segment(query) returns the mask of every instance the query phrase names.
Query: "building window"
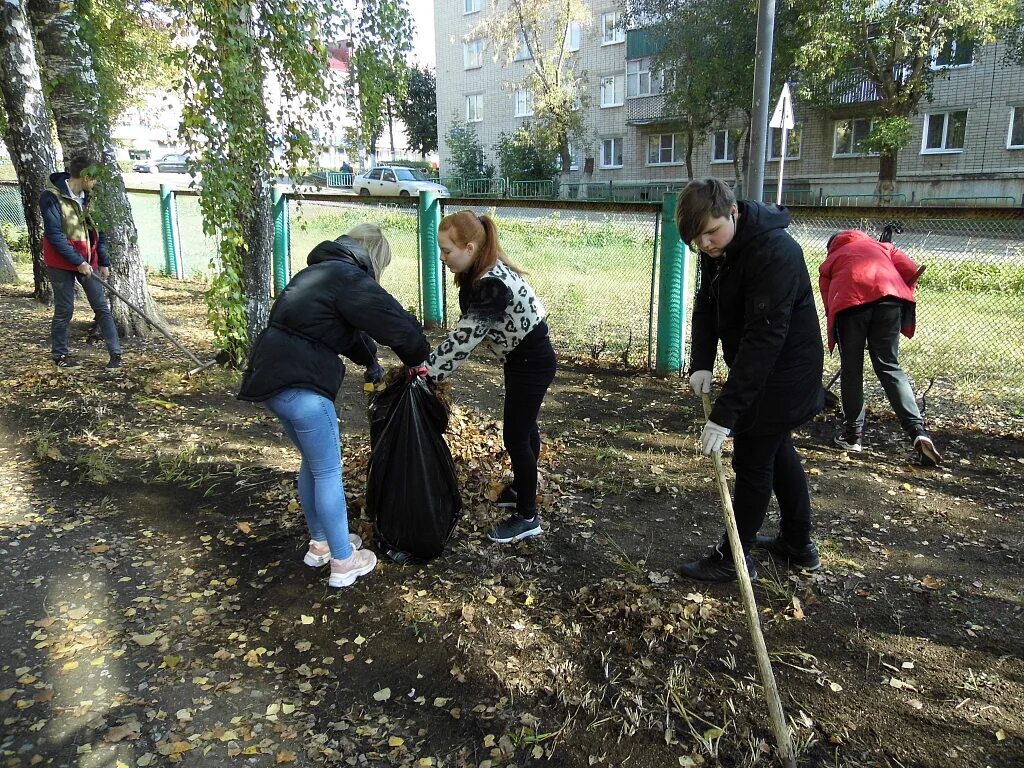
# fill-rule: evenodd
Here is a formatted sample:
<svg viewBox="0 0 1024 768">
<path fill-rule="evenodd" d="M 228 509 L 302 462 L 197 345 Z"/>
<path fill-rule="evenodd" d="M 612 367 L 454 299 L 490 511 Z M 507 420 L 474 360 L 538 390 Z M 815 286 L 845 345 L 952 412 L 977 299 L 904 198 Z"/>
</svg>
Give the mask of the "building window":
<svg viewBox="0 0 1024 768">
<path fill-rule="evenodd" d="M 466 122 L 482 122 L 483 94 L 471 95 L 466 97 Z"/>
<path fill-rule="evenodd" d="M 835 122 L 834 145 L 833 157 L 850 157 L 865 156 L 878 153 L 872 153 L 863 144 L 869 135 L 873 126 L 873 121 L 868 118 L 858 118 Z"/>
<path fill-rule="evenodd" d="M 626 89 L 626 97 L 631 98 L 660 94 L 660 78 L 656 76 L 652 78 L 650 70 L 651 59 L 649 58 L 627 60 Z"/>
<path fill-rule="evenodd" d="M 1007 149 L 1024 149 L 1024 107 L 1018 106 L 1011 109 L 1010 121 L 1007 145 Z"/>
<path fill-rule="evenodd" d="M 513 58 L 513 61 L 523 61 L 533 59 L 532 54 L 528 43 L 522 31 L 518 33 L 519 46 Z"/>
<path fill-rule="evenodd" d="M 932 50 L 933 68 L 947 68 L 969 66 L 973 64 L 974 58 L 975 41 L 970 39 L 962 40 L 953 35 L 947 35 L 940 46 Z"/>
<path fill-rule="evenodd" d="M 571 144 L 568 147 L 570 162 L 570 171 L 579 171 L 580 151 Z M 562 159 L 560 153 L 556 155 L 555 165 L 558 171 L 561 172 L 562 168 Z"/>
<path fill-rule="evenodd" d="M 579 21 L 569 21 L 566 33 L 566 50 L 572 52 L 579 51 L 581 46 L 582 29 Z"/>
<path fill-rule="evenodd" d="M 719 163 L 732 162 L 734 157 L 734 140 L 731 133 L 728 129 L 724 129 L 713 132 L 712 137 L 712 163 Z"/>
<path fill-rule="evenodd" d="M 514 117 L 528 117 L 533 115 L 533 95 L 529 90 L 523 89 L 515 90 L 514 97 Z"/>
<path fill-rule="evenodd" d="M 961 152 L 964 147 L 965 132 L 967 117 L 967 109 L 945 113 L 926 114 L 922 147 L 922 153 L 936 153 Z"/>
<path fill-rule="evenodd" d="M 481 9 L 481 0 L 464 0 L 464 14 L 469 14 L 479 12 Z"/>
<path fill-rule="evenodd" d="M 601 79 L 600 98 L 600 105 L 602 108 L 622 106 L 624 102 L 623 98 L 624 84 L 624 79 L 622 75 L 606 76 Z"/>
<path fill-rule="evenodd" d="M 621 168 L 623 165 L 623 139 L 619 137 L 603 139 L 601 146 L 600 164 L 601 168 Z"/>
<path fill-rule="evenodd" d="M 647 152 L 647 165 L 664 165 L 681 163 L 684 158 L 685 145 L 682 133 L 653 135 L 648 137 Z"/>
<path fill-rule="evenodd" d="M 802 132 L 802 127 L 797 125 L 787 132 L 787 138 L 786 159 L 799 159 L 800 155 Z M 768 155 L 768 160 L 778 160 L 781 158 L 782 136 L 782 129 L 776 128 L 769 128 Z"/>
<path fill-rule="evenodd" d="M 621 23 L 620 12 L 609 12 L 601 15 L 600 25 L 602 37 L 601 45 L 607 45 L 621 43 L 625 42 L 625 30 Z"/>
<path fill-rule="evenodd" d="M 478 39 L 463 43 L 464 56 L 464 69 L 468 70 L 482 67 L 482 57 L 483 41 Z"/>
</svg>

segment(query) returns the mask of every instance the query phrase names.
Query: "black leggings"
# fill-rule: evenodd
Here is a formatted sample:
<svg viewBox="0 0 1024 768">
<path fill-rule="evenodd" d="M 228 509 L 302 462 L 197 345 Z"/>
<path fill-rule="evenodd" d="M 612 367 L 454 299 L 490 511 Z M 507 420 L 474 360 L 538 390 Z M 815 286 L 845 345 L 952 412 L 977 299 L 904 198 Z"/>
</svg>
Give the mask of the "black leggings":
<svg viewBox="0 0 1024 768">
<path fill-rule="evenodd" d="M 554 379 L 557 359 L 549 341 L 546 337 L 542 343 L 533 344 L 528 354 L 516 356 L 504 366 L 505 389 L 503 442 L 511 462 L 513 474 L 512 486 L 517 495 L 516 514 L 528 519 L 536 515 L 537 477 L 537 463 L 540 452 L 540 436 L 537 422 L 539 411 L 547 390 Z"/>
</svg>

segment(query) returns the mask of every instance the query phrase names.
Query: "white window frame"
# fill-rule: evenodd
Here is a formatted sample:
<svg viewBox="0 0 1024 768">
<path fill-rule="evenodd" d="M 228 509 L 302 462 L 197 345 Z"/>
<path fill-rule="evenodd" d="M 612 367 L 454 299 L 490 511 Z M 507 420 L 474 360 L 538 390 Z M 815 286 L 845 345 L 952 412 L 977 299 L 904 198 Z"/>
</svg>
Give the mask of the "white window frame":
<svg viewBox="0 0 1024 768">
<path fill-rule="evenodd" d="M 579 21 L 572 20 L 567 24 L 565 46 L 567 52 L 576 52 L 580 50 L 582 38 L 582 27 Z"/>
<path fill-rule="evenodd" d="M 796 160 L 800 159 L 800 151 L 802 147 L 802 124 L 797 123 L 794 128 L 787 131 L 787 145 L 791 145 L 795 142 L 797 146 L 794 154 L 789 153 L 789 147 L 787 146 L 786 160 Z M 773 128 L 769 127 L 769 131 L 767 139 L 767 161 L 777 161 L 781 159 L 781 154 L 775 154 L 774 153 L 774 140 L 777 135 L 780 139 L 780 153 L 781 153 L 781 128 Z"/>
<path fill-rule="evenodd" d="M 514 93 L 513 97 L 514 111 L 514 117 L 519 118 L 534 116 L 534 111 L 533 106 L 534 100 L 532 92 L 527 89 L 517 89 Z"/>
<path fill-rule="evenodd" d="M 858 121 L 867 121 L 869 135 L 873 127 L 874 118 L 851 118 L 844 120 L 835 120 L 833 126 L 833 158 L 851 158 L 877 156 L 878 152 L 864 151 L 858 151 L 855 142 L 851 147 L 849 152 L 839 152 L 837 144 L 838 138 L 838 128 L 841 123 L 848 122 L 855 123 Z M 854 138 L 856 132 L 854 130 Z"/>
<path fill-rule="evenodd" d="M 710 163 L 715 164 L 724 164 L 733 162 L 735 155 L 735 149 L 733 136 L 729 129 L 721 129 L 711 132 L 711 151 L 712 155 Z M 723 136 L 725 143 L 725 150 L 724 157 L 717 157 L 717 146 L 719 136 Z"/>
<path fill-rule="evenodd" d="M 464 6 L 463 15 L 467 15 L 480 12 L 481 8 L 481 0 L 463 0 Z"/>
<path fill-rule="evenodd" d="M 651 67 L 652 59 L 649 57 L 638 59 L 628 59 L 626 63 L 626 98 L 636 98 L 657 95 L 661 92 L 656 81 L 657 73 L 651 73 Z M 646 90 L 644 87 L 646 77 Z"/>
<path fill-rule="evenodd" d="M 645 165 L 650 166 L 660 166 L 679 165 L 683 164 L 685 148 L 682 133 L 668 133 L 666 134 L 651 134 L 646 137 L 645 156 Z M 670 160 L 666 161 L 661 159 L 662 154 L 665 150 L 663 138 L 667 136 L 671 138 L 671 145 L 668 149 L 670 153 Z M 655 163 L 651 161 L 651 145 L 656 139 L 658 143 L 658 159 Z"/>
<path fill-rule="evenodd" d="M 1007 149 L 1012 150 L 1017 150 L 1024 149 L 1024 106 L 1012 106 L 1010 109 L 1010 115 L 1007 139 Z M 1020 126 L 1020 142 L 1015 144 L 1013 141 L 1015 122 Z"/>
<path fill-rule="evenodd" d="M 483 94 L 473 94 L 465 96 L 466 118 L 466 123 L 477 123 L 483 121 Z"/>
<path fill-rule="evenodd" d="M 520 45 L 513 57 L 513 61 L 518 62 L 531 60 L 533 56 L 527 41 L 521 29 L 518 34 Z"/>
<path fill-rule="evenodd" d="M 600 163 L 599 167 L 603 169 L 614 169 L 623 167 L 623 137 L 621 136 L 603 138 L 601 142 L 600 159 Z M 610 146 L 610 157 L 606 149 Z M 616 152 L 616 144 L 619 151 Z"/>
<path fill-rule="evenodd" d="M 929 113 L 925 115 L 922 134 L 921 154 L 958 154 L 963 152 L 966 144 L 966 129 L 969 109 L 954 109 L 943 112 Z M 957 147 L 947 147 L 952 115 L 964 114 L 964 125 L 963 146 Z M 927 147 L 932 120 L 940 117 L 943 121 L 942 134 L 942 143 L 940 147 Z"/>
<path fill-rule="evenodd" d="M 602 77 L 600 83 L 600 108 L 609 108 L 620 107 L 624 105 L 624 101 L 625 79 L 623 74 L 616 74 Z M 606 97 L 610 89 L 612 101 L 606 101 Z M 611 86 L 609 90 L 609 83 Z"/>
<path fill-rule="evenodd" d="M 617 11 L 602 13 L 600 18 L 601 40 L 602 46 L 624 43 L 626 38 L 625 29 L 619 23 L 621 14 Z"/>
<path fill-rule="evenodd" d="M 481 68 L 483 64 L 483 41 L 479 39 L 468 41 L 464 41 L 463 45 L 464 61 L 464 70 L 468 70 Z"/>
</svg>

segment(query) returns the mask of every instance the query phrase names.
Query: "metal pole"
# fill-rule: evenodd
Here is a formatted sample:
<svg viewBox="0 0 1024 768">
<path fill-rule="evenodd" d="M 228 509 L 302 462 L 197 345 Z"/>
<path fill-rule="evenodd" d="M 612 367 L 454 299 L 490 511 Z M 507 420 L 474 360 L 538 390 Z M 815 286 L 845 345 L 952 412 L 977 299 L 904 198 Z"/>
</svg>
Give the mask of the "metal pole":
<svg viewBox="0 0 1024 768">
<path fill-rule="evenodd" d="M 775 0 L 759 0 L 756 46 L 751 131 L 750 160 L 747 176 L 746 198 L 760 202 L 763 197 L 767 129 L 775 12 Z"/>
<path fill-rule="evenodd" d="M 682 370 L 682 331 L 685 312 L 684 299 L 684 259 L 685 246 L 681 241 L 675 222 L 675 212 L 678 196 L 674 193 L 664 193 L 661 217 L 658 312 L 655 372 L 661 375 Z"/>
<path fill-rule="evenodd" d="M 438 243 L 438 229 L 440 222 L 440 204 L 433 192 L 420 192 L 418 203 L 419 240 L 420 248 L 421 299 L 423 311 L 422 321 L 425 328 L 439 328 L 443 324 L 442 297 L 442 281 L 440 254 Z"/>
<path fill-rule="evenodd" d="M 758 611 L 742 545 L 740 541 L 733 507 L 720 452 L 716 451 L 712 453 L 716 475 L 717 485 L 722 503 L 727 535 L 740 589 L 740 593 L 752 642 L 779 754 L 786 768 L 796 768 L 796 760 L 789 729 L 785 717 L 760 623 Z M 711 402 L 709 395 L 703 394 L 702 400 L 705 417 L 710 418 Z"/>
</svg>

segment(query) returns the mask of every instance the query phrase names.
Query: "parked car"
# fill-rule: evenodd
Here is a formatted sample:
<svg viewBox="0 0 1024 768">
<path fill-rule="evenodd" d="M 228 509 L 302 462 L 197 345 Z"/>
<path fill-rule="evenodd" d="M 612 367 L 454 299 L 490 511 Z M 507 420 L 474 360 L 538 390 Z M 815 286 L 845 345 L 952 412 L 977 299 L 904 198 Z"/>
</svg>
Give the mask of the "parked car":
<svg viewBox="0 0 1024 768">
<path fill-rule="evenodd" d="M 352 186 L 356 193 L 363 196 L 384 196 L 417 197 L 421 191 L 429 191 L 440 197 L 450 197 L 449 190 L 434 179 L 428 176 L 422 170 L 396 166 L 382 166 L 373 168 L 369 171 L 354 178 Z"/>
<path fill-rule="evenodd" d="M 133 170 L 139 172 L 188 173 L 187 160 L 187 155 L 183 154 L 166 154 L 158 159 L 141 160 L 133 163 Z"/>
</svg>

